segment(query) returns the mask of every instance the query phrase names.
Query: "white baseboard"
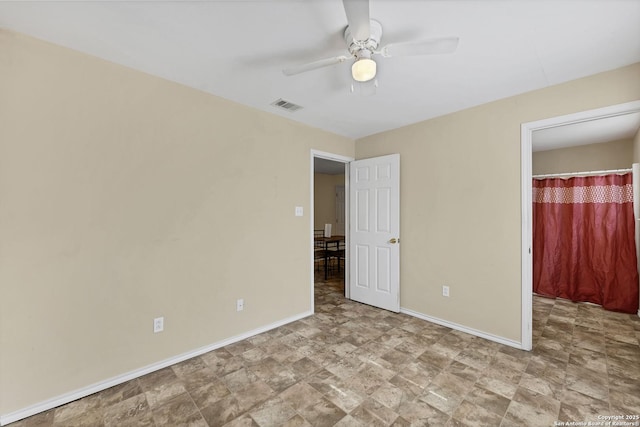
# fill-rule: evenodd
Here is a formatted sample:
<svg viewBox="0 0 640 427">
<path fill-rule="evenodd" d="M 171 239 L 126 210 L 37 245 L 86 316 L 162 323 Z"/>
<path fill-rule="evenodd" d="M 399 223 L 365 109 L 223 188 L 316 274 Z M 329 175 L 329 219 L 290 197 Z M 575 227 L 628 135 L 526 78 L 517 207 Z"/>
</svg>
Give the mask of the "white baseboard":
<svg viewBox="0 0 640 427">
<path fill-rule="evenodd" d="M 312 315 L 313 311 L 308 311 L 250 331 L 176 356 L 155 363 L 90 385 L 73 391 L 7 414 L 0 415 L 0 426 L 6 425 L 79 399 L 142 376 L 214 350 L 251 337 Z"/>
<path fill-rule="evenodd" d="M 471 328 L 430 316 L 405 308 L 401 308 L 399 312 L 424 320 L 472 335 L 492 341 L 512 347 L 523 349 L 522 343 L 520 342 L 511 340 L 484 332 Z"/>
</svg>

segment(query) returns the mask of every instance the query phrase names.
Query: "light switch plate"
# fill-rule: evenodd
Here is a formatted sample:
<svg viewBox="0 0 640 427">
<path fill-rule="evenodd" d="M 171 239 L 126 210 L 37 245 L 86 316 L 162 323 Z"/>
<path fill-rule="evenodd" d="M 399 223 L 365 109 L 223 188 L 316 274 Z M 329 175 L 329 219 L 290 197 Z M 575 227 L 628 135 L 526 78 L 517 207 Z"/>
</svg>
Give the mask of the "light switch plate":
<svg viewBox="0 0 640 427">
<path fill-rule="evenodd" d="M 303 216 L 303 207 L 299 206 L 296 206 L 295 209 L 295 216 L 299 216 L 299 217 Z"/>
</svg>

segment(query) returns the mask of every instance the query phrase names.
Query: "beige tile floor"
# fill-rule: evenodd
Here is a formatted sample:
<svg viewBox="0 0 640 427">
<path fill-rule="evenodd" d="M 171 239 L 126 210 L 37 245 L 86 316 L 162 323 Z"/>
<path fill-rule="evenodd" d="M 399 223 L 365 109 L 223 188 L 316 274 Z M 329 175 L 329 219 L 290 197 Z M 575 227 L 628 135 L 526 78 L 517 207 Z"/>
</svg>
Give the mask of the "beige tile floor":
<svg viewBox="0 0 640 427">
<path fill-rule="evenodd" d="M 534 351 L 525 352 L 401 314 L 395 314 L 346 300 L 341 295 L 343 284 L 339 279 L 316 284 L 316 315 L 217 350 L 16 423 L 11 426 L 433 426 L 555 426 L 563 422 L 597 422 L 601 416 L 640 415 L 640 320 L 635 316 L 605 311 L 596 306 L 534 297 Z"/>
</svg>

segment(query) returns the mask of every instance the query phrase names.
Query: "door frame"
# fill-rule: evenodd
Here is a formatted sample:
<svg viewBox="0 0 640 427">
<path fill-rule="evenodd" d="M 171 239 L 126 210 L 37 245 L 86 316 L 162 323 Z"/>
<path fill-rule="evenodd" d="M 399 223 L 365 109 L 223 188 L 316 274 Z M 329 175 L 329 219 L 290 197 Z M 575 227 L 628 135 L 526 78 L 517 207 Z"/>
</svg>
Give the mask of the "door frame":
<svg viewBox="0 0 640 427">
<path fill-rule="evenodd" d="M 521 124 L 521 159 L 522 229 L 521 247 L 522 261 L 522 276 L 521 281 L 522 291 L 522 318 L 521 345 L 523 350 L 532 350 L 532 304 L 533 300 L 532 275 L 533 270 L 531 249 L 532 245 L 532 165 L 533 133 L 538 130 L 622 115 L 631 113 L 640 112 L 640 100 L 590 110 Z"/>
<path fill-rule="evenodd" d="M 314 187 L 315 175 L 314 158 L 320 158 L 333 161 L 344 164 L 345 172 L 345 234 L 345 297 L 349 299 L 349 259 L 350 261 L 349 248 L 349 172 L 348 167 L 350 162 L 356 159 L 355 158 L 338 154 L 311 149 L 310 154 L 310 228 L 309 233 L 310 237 L 309 260 L 311 268 L 310 281 L 310 289 L 311 311 L 315 313 L 314 292 L 315 281 L 314 260 L 314 219 L 315 214 L 314 207 L 315 190 Z"/>
</svg>

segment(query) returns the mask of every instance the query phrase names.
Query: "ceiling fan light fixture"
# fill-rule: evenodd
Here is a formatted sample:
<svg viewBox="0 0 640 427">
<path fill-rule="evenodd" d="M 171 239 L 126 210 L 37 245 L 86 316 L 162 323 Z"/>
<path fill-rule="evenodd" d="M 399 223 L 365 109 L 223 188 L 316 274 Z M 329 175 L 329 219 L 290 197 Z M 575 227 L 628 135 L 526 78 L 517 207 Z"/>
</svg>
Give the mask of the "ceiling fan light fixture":
<svg viewBox="0 0 640 427">
<path fill-rule="evenodd" d="M 368 81 L 372 79 L 376 76 L 377 67 L 376 62 L 369 58 L 363 57 L 356 60 L 352 66 L 352 75 L 353 79 L 359 82 L 364 82 Z"/>
</svg>

